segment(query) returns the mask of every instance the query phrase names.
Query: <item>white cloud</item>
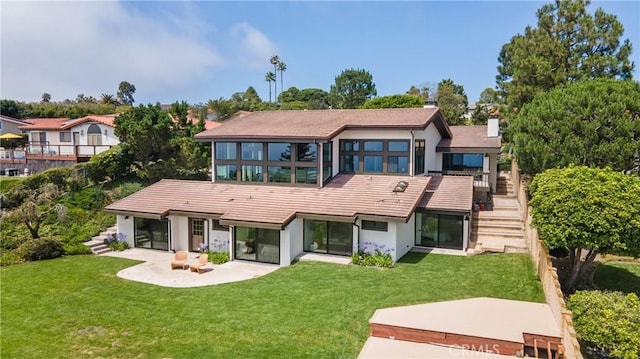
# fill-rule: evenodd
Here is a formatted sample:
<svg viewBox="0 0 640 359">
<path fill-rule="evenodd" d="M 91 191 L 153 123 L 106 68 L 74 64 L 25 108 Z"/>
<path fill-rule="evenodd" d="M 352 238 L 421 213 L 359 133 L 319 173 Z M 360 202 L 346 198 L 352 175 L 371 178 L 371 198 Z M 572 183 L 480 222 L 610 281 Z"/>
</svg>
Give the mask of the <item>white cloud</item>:
<svg viewBox="0 0 640 359">
<path fill-rule="evenodd" d="M 128 81 L 136 86 L 138 96 L 151 98 L 169 88 L 177 90 L 186 88 L 192 81 L 208 75 L 214 69 L 222 66 L 225 60 L 212 45 L 198 39 L 193 32 L 207 23 L 192 16 L 184 16 L 180 27 L 180 16 L 169 19 L 156 19 L 125 3 L 113 2 L 11 2 L 3 1 L 1 5 L 1 97 L 30 101 L 38 101 L 43 93 L 48 91 L 57 102 L 66 98 L 74 99 L 78 93 L 98 97 L 103 93 L 115 94 L 119 81 Z"/>
<path fill-rule="evenodd" d="M 271 56 L 278 53 L 278 49 L 276 45 L 268 39 L 268 37 L 258 30 L 254 28 L 247 23 L 243 22 L 234 25 L 231 29 L 231 34 L 235 39 L 238 46 L 236 50 L 239 61 L 253 69 L 265 68 L 269 63 Z"/>
</svg>

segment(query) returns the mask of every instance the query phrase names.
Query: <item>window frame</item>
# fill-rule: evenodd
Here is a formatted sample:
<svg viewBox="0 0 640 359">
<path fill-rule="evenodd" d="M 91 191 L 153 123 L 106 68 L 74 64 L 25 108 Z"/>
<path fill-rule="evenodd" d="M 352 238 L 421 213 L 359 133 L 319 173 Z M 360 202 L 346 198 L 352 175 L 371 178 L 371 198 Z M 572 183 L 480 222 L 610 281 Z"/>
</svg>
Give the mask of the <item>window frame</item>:
<svg viewBox="0 0 640 359">
<path fill-rule="evenodd" d="M 72 142 L 72 135 L 70 131 L 61 131 L 63 132 L 59 132 L 59 140 L 62 144 L 62 142 L 68 143 Z M 68 140 L 67 138 L 68 136 Z"/>
<path fill-rule="evenodd" d="M 379 221 L 367 220 L 362 220 L 361 224 L 361 228 L 364 230 L 375 231 L 384 232 L 388 232 L 388 222 Z"/>
</svg>

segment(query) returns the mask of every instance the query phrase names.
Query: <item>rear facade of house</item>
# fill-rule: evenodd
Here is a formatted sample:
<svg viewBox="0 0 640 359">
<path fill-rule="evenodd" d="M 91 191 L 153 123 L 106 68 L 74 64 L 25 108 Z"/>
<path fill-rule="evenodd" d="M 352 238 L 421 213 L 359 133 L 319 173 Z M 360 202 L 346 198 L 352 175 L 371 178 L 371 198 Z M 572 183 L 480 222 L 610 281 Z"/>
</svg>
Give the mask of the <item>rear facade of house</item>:
<svg viewBox="0 0 640 359">
<path fill-rule="evenodd" d="M 290 111 L 272 111 L 258 112 L 231 120 L 218 127 L 196 135 L 196 140 L 212 143 L 212 181 L 163 180 L 107 207 L 106 211 L 117 215 L 117 226 L 131 246 L 169 251 L 198 251 L 204 247 L 217 251 L 228 251 L 232 259 L 287 265 L 304 252 L 348 256 L 360 250 L 390 253 L 394 262 L 414 247 L 431 247 L 465 251 L 469 246 L 473 205 L 487 200 L 489 193 L 495 190 L 500 139 L 497 132 L 497 119 L 486 126 L 448 126 L 437 108 L 417 109 Z"/>
</svg>

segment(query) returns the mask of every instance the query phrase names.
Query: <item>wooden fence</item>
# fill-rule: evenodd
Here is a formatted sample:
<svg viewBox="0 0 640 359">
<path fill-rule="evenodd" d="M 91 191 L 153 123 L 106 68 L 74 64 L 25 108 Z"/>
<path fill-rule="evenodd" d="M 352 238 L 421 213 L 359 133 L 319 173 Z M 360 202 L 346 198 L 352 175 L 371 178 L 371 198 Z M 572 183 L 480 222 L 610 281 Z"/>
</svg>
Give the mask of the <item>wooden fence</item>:
<svg viewBox="0 0 640 359">
<path fill-rule="evenodd" d="M 561 289 L 556 270 L 552 265 L 551 259 L 548 250 L 539 238 L 537 230 L 531 226 L 532 219 L 528 202 L 528 192 L 527 184 L 521 178 L 517 163 L 514 158 L 512 161 L 511 176 L 516 194 L 522 210 L 524 226 L 525 238 L 527 242 L 530 254 L 534 262 L 538 276 L 542 284 L 547 302 L 560 329 L 565 352 L 563 357 L 571 359 L 583 359 L 576 333 L 574 328 L 571 311 L 567 309 L 563 294 Z"/>
</svg>

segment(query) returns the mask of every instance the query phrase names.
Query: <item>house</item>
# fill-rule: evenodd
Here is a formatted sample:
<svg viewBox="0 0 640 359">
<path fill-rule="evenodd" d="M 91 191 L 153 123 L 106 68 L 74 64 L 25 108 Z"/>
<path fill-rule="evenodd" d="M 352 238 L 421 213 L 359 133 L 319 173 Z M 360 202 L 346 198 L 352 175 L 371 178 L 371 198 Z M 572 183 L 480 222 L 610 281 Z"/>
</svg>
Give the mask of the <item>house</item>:
<svg viewBox="0 0 640 359">
<path fill-rule="evenodd" d="M 228 251 L 232 259 L 288 265 L 301 254 L 307 252 L 347 256 L 359 250 L 378 250 L 391 254 L 394 262 L 414 247 L 435 247 L 465 251 L 469 245 L 474 198 L 482 199 L 495 189 L 497 167 L 496 160 L 501 146 L 496 126 L 448 126 L 438 108 L 411 108 L 405 109 L 286 111 L 257 112 L 230 120 L 216 128 L 196 134 L 196 141 L 212 142 L 212 181 L 163 180 L 106 207 L 105 211 L 116 214 L 118 231 L 124 234 L 130 246 L 171 251 L 183 250 L 198 251 L 202 243 L 217 251 Z"/>
<path fill-rule="evenodd" d="M 119 143 L 119 139 L 114 135 L 114 120 L 117 115 L 89 115 L 78 119 L 60 118 L 40 118 L 26 119 L 27 125 L 20 126 L 21 130 L 27 132 L 29 137 L 29 146 L 27 150 L 27 154 L 60 158 L 69 158 L 80 161 L 102 152 Z"/>
<path fill-rule="evenodd" d="M 20 130 L 20 126 L 28 125 L 27 123 L 21 120 L 4 115 L 0 115 L 0 136 L 9 133 L 18 134 L 22 134 L 22 130 Z"/>
</svg>

